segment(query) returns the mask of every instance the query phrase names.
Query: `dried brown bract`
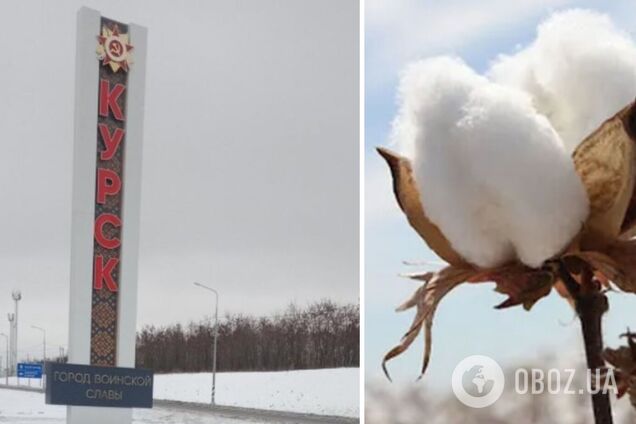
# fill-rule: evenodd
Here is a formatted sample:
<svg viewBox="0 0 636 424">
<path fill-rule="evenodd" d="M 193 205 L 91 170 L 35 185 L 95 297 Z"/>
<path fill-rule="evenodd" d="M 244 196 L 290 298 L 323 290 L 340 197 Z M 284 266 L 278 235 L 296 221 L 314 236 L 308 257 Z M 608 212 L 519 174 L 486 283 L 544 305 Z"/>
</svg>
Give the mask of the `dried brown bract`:
<svg viewBox="0 0 636 424">
<path fill-rule="evenodd" d="M 627 338 L 627 346 L 623 346 L 616 349 L 606 348 L 603 354 L 605 360 L 614 367 L 614 371 L 618 388 L 618 398 L 628 394 L 632 405 L 636 408 L 636 334 L 629 331 L 621 336 Z"/>
</svg>

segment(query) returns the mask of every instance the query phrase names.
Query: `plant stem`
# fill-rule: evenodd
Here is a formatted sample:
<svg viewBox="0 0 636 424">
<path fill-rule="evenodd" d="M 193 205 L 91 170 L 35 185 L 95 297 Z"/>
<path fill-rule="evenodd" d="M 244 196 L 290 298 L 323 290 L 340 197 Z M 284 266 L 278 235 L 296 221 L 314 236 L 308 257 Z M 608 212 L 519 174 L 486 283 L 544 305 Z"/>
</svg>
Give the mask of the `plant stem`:
<svg viewBox="0 0 636 424">
<path fill-rule="evenodd" d="M 608 299 L 601 291 L 599 282 L 595 281 L 592 274 L 588 269 L 584 269 L 581 275 L 581 283 L 579 284 L 561 260 L 559 264 L 559 274 L 574 301 L 576 310 L 580 320 L 583 334 L 587 363 L 587 367 L 593 372 L 599 372 L 606 365 L 602 355 L 603 349 L 602 326 L 602 316 L 608 309 Z M 597 387 L 598 392 L 592 395 L 592 402 L 595 420 L 596 424 L 613 424 L 609 393 Z"/>
</svg>

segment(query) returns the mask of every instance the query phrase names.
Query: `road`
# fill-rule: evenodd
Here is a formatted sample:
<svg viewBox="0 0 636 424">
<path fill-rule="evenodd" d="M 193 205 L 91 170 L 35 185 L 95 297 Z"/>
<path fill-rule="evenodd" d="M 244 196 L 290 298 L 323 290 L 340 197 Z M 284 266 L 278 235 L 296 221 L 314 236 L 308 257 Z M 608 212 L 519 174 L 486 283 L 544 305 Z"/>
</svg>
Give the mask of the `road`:
<svg viewBox="0 0 636 424">
<path fill-rule="evenodd" d="M 283 424 L 348 424 L 359 423 L 357 419 L 300 414 L 283 412 L 219 406 L 213 409 L 206 405 L 168 401 L 155 401 L 155 407 L 151 409 L 134 409 L 134 424 L 163 424 L 172 423 L 195 424 L 239 424 L 243 423 L 262 424 L 278 423 Z M 0 388 L 0 423 L 25 424 L 65 424 L 66 406 L 45 405 L 43 393 L 37 389 L 19 390 Z"/>
</svg>

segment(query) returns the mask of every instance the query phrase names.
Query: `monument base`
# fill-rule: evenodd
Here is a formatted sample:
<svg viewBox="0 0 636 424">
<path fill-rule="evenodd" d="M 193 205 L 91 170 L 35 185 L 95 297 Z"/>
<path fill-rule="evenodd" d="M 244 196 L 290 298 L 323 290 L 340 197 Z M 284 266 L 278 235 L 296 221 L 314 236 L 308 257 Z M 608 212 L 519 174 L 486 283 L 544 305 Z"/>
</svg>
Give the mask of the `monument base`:
<svg viewBox="0 0 636 424">
<path fill-rule="evenodd" d="M 67 424 L 111 424 L 132 423 L 132 408 L 113 408 L 95 407 L 73 406 L 67 406 Z"/>
</svg>

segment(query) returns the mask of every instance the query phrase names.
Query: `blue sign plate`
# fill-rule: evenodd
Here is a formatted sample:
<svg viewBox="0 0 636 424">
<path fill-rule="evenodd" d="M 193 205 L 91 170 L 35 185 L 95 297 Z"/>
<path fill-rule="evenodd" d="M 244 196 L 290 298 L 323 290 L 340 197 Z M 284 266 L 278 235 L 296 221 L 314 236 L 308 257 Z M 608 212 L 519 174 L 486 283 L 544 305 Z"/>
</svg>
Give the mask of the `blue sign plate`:
<svg viewBox="0 0 636 424">
<path fill-rule="evenodd" d="M 18 363 L 17 368 L 17 376 L 20 378 L 34 378 L 38 379 L 42 378 L 42 365 L 40 364 L 22 363 Z"/>
<path fill-rule="evenodd" d="M 46 366 L 46 380 L 45 399 L 47 404 L 85 406 L 152 408 L 153 404 L 153 372 L 145 369 L 92 366 L 49 362 Z"/>
</svg>

